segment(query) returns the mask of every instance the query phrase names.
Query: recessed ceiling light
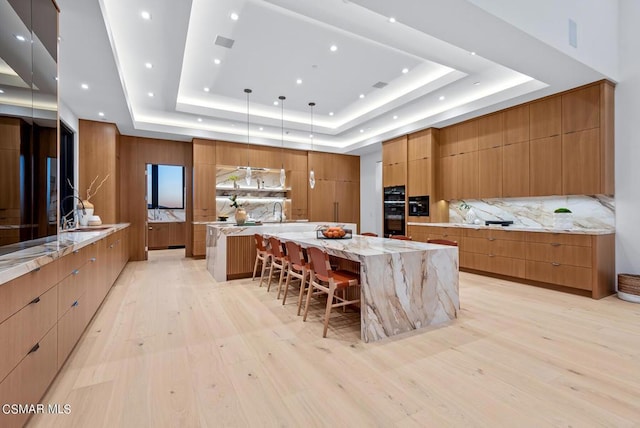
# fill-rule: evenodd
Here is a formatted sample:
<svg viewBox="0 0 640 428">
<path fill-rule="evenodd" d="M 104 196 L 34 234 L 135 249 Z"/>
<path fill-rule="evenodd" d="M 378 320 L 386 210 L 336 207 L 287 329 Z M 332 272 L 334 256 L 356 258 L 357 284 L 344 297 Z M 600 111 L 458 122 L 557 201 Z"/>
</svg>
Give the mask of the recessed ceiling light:
<svg viewBox="0 0 640 428">
<path fill-rule="evenodd" d="M 148 92 L 148 96 L 150 97 L 154 97 L 154 93 L 152 92 Z"/>
<path fill-rule="evenodd" d="M 302 79 L 297 79 L 296 81 L 296 85 L 297 83 L 298 85 L 302 84 Z"/>
<path fill-rule="evenodd" d="M 102 112 L 98 112 L 98 114 L 100 117 L 104 117 L 105 114 Z"/>
<path fill-rule="evenodd" d="M 210 92 L 210 88 L 208 87 L 204 87 L 204 91 L 206 92 Z"/>
<path fill-rule="evenodd" d="M 441 101 L 445 99 L 445 96 L 440 96 L 439 99 Z"/>
<path fill-rule="evenodd" d="M 479 86 L 481 82 L 479 81 L 475 81 L 477 82 L 472 83 L 477 86 L 478 84 Z"/>
<path fill-rule="evenodd" d="M 364 129 L 360 129 L 359 133 L 360 131 L 360 133 L 364 133 Z"/>
<path fill-rule="evenodd" d="M 469 53 L 472 55 L 473 56 L 477 55 L 476 54 L 476 52 L 473 51 Z"/>
<path fill-rule="evenodd" d="M 232 12 L 230 15 L 231 20 L 236 21 L 239 19 L 239 15 L 235 12 Z"/>
<path fill-rule="evenodd" d="M 145 65 L 146 68 L 149 69 L 153 68 L 153 64 L 149 62 L 146 62 Z"/>
<path fill-rule="evenodd" d="M 395 23 L 396 21 L 397 20 L 393 17 L 390 17 L 389 20 L 390 23 Z"/>
<path fill-rule="evenodd" d="M 20 35 L 15 35 L 15 38 L 19 41 L 23 42 L 27 39 L 24 36 Z"/>
<path fill-rule="evenodd" d="M 221 62 L 221 60 L 217 58 L 214 59 L 214 64 L 219 65 Z"/>
<path fill-rule="evenodd" d="M 403 75 L 404 74 L 408 73 L 409 69 L 407 68 L 403 68 L 402 71 Z"/>
<path fill-rule="evenodd" d="M 334 114 L 334 112 L 329 112 L 329 116 L 333 116 Z"/>
<path fill-rule="evenodd" d="M 259 127 L 259 131 L 263 131 L 265 129 L 263 127 Z"/>
<path fill-rule="evenodd" d="M 274 101 L 273 104 L 275 106 L 279 105 L 279 102 L 278 101 Z"/>
<path fill-rule="evenodd" d="M 364 94 L 360 94 L 359 97 L 361 99 L 362 99 L 366 96 Z"/>
<path fill-rule="evenodd" d="M 336 52 L 338 48 L 336 45 L 331 45 L 330 47 L 330 51 L 332 52 Z"/>
<path fill-rule="evenodd" d="M 142 11 L 141 13 L 141 17 L 145 20 L 151 20 L 151 16 L 150 12 L 146 11 Z"/>
<path fill-rule="evenodd" d="M 85 90 L 89 89 L 89 88 L 88 84 L 84 83 L 82 85 L 81 83 L 81 88 Z"/>
<path fill-rule="evenodd" d="M 309 134 L 309 138 L 314 138 L 314 135 L 313 134 Z"/>
<path fill-rule="evenodd" d="M 395 115 L 393 117 L 394 120 L 398 119 L 398 117 L 399 116 Z"/>
<path fill-rule="evenodd" d="M 56 76 L 53 78 L 57 81 L 60 79 L 58 78 L 60 77 Z"/>
<path fill-rule="evenodd" d="M 198 122 L 202 122 L 204 120 L 202 118 L 198 118 L 197 120 Z"/>
</svg>

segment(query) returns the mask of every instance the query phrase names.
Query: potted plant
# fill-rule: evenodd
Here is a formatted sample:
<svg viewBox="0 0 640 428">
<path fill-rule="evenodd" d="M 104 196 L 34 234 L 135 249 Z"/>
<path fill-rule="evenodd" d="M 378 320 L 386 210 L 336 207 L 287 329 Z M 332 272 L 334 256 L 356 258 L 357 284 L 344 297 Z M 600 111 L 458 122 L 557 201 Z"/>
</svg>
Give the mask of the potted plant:
<svg viewBox="0 0 640 428">
<path fill-rule="evenodd" d="M 567 208 L 560 207 L 562 208 L 557 208 L 554 212 L 554 229 L 573 229 L 572 211 Z"/>
<path fill-rule="evenodd" d="M 237 195 L 232 195 L 229 199 L 231 202 L 230 206 L 236 209 L 235 214 L 235 218 L 236 222 L 238 225 L 242 225 L 246 222 L 247 214 L 241 203 L 239 203 L 237 199 Z"/>
<path fill-rule="evenodd" d="M 236 175 L 230 175 L 228 178 L 228 180 L 232 181 L 233 185 L 233 188 L 236 189 L 239 187 L 237 183 L 237 180 L 240 178 Z"/>
</svg>

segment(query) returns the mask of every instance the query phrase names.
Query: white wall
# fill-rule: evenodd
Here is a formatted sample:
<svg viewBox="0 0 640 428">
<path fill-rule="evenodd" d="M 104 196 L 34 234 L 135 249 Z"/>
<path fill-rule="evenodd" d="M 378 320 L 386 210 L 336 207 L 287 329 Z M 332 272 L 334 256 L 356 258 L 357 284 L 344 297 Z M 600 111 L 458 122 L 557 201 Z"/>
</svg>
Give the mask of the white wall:
<svg viewBox="0 0 640 428">
<path fill-rule="evenodd" d="M 617 37 L 619 0 L 547 0 L 525 1 L 503 0 L 469 0 L 470 2 L 527 33 L 614 80 L 618 80 L 618 62 Z M 570 46 L 568 40 L 568 22 L 571 18 L 577 25 L 578 40 L 577 48 Z"/>
<path fill-rule="evenodd" d="M 381 147 L 378 151 L 367 154 L 360 157 L 360 232 L 373 232 L 382 237 L 382 154 Z"/>
<path fill-rule="evenodd" d="M 615 92 L 616 105 L 615 128 L 616 149 L 615 153 L 616 189 L 616 265 L 618 273 L 629 273 L 640 274 L 640 166 L 640 133 L 638 129 L 638 119 L 640 115 L 640 37 L 640 2 L 636 0 L 619 0 L 620 15 L 619 20 L 619 56 L 620 80 Z"/>
</svg>

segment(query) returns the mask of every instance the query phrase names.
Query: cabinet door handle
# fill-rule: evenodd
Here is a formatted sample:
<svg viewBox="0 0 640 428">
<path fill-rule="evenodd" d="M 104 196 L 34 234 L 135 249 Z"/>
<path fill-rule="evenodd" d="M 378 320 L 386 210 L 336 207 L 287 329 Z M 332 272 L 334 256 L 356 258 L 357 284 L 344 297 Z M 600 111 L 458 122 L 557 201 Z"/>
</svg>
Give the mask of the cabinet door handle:
<svg viewBox="0 0 640 428">
<path fill-rule="evenodd" d="M 554 266 L 559 266 L 562 264 L 555 262 L 550 263 Z"/>
<path fill-rule="evenodd" d="M 81 251 L 78 249 L 76 250 L 75 251 L 74 249 L 73 254 L 77 254 Z"/>
<path fill-rule="evenodd" d="M 40 347 L 39 343 L 37 343 L 29 350 L 28 354 L 30 354 L 36 352 L 39 348 Z"/>
<path fill-rule="evenodd" d="M 91 262 L 95 262 L 96 261 L 96 257 L 93 257 L 88 260 Z"/>
<path fill-rule="evenodd" d="M 488 238 L 489 241 L 495 241 L 495 238 L 491 237 L 492 238 Z"/>
<path fill-rule="evenodd" d="M 148 229 L 149 230 L 153 230 L 153 227 L 149 226 Z"/>
<path fill-rule="evenodd" d="M 75 300 L 71 306 L 72 307 L 76 307 L 80 304 L 79 303 L 76 299 L 76 302 Z"/>
<path fill-rule="evenodd" d="M 560 246 L 562 244 L 555 242 L 553 242 L 549 245 L 556 247 Z"/>
<path fill-rule="evenodd" d="M 491 257 L 495 257 L 495 255 L 494 254 L 490 254 L 487 256 Z"/>
<path fill-rule="evenodd" d="M 39 266 L 34 269 L 29 272 L 31 273 L 35 273 L 40 271 L 41 269 L 41 267 Z"/>
<path fill-rule="evenodd" d="M 72 271 L 72 275 L 74 275 L 74 276 L 79 274 L 79 269 L 76 269 Z"/>
<path fill-rule="evenodd" d="M 37 297 L 28 303 L 31 304 L 35 304 L 39 303 L 41 299 L 40 298 L 39 296 Z"/>
<path fill-rule="evenodd" d="M 115 247 L 114 246 L 114 244 L 112 244 L 108 247 L 111 248 Z"/>
</svg>

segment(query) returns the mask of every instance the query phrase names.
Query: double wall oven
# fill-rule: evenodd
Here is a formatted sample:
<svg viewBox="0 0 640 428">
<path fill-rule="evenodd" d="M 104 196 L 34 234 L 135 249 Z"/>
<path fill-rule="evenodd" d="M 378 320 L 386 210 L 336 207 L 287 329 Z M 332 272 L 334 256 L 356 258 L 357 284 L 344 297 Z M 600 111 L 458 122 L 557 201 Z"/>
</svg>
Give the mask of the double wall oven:
<svg viewBox="0 0 640 428">
<path fill-rule="evenodd" d="M 405 186 L 384 187 L 384 236 L 397 235 L 405 235 L 405 210 L 406 206 L 405 199 Z"/>
</svg>

